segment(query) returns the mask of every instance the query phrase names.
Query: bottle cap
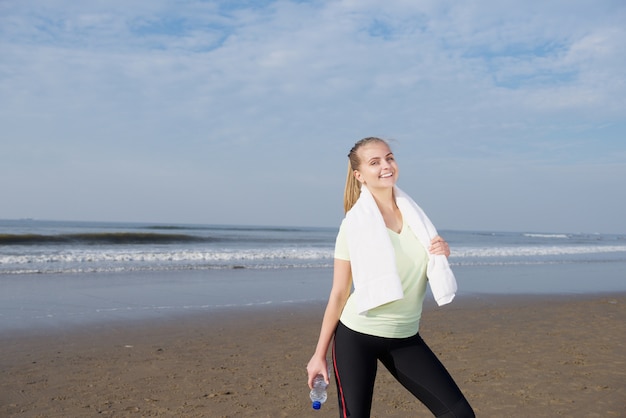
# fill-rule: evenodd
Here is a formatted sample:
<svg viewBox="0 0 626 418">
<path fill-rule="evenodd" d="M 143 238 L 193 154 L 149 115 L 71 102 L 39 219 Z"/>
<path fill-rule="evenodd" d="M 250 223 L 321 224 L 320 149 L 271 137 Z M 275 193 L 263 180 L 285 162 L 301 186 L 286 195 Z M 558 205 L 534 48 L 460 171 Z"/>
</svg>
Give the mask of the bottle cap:
<svg viewBox="0 0 626 418">
<path fill-rule="evenodd" d="M 321 409 L 322 403 L 318 401 L 314 401 L 312 404 L 312 408 L 316 410 L 317 410 Z"/>
</svg>

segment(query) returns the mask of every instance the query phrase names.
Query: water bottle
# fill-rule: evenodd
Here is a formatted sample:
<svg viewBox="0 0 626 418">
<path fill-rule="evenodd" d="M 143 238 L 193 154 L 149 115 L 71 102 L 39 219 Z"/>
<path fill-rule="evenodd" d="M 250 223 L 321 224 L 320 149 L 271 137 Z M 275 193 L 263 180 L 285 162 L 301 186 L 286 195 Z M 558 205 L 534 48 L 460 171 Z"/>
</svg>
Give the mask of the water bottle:
<svg viewBox="0 0 626 418">
<path fill-rule="evenodd" d="M 319 410 L 324 402 L 327 400 L 327 391 L 326 393 L 327 384 L 321 374 L 318 374 L 315 378 L 313 382 L 313 388 L 310 393 L 310 398 L 312 402 L 312 409 Z"/>
</svg>

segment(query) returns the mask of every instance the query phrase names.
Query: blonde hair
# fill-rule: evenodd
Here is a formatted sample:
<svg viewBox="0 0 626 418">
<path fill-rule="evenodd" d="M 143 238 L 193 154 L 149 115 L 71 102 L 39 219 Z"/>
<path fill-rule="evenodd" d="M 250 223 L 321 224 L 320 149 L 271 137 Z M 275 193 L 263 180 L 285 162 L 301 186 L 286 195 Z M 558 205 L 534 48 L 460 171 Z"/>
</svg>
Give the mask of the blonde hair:
<svg viewBox="0 0 626 418">
<path fill-rule="evenodd" d="M 373 143 L 383 143 L 388 146 L 387 141 L 376 137 L 368 137 L 360 140 L 353 146 L 348 155 L 349 160 L 348 163 L 348 169 L 344 193 L 344 211 L 347 213 L 354 205 L 360 196 L 361 190 L 361 185 L 354 175 L 354 171 L 358 169 L 361 163 L 359 156 L 357 151 L 363 146 Z"/>
</svg>

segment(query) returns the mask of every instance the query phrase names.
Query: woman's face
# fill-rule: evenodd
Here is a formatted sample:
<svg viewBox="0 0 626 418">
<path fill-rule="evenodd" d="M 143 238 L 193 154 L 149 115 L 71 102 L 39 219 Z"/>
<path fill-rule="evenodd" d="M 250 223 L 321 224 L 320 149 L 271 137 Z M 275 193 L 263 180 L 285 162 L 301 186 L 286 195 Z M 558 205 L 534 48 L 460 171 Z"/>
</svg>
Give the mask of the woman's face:
<svg viewBox="0 0 626 418">
<path fill-rule="evenodd" d="M 363 146 L 357 150 L 360 160 L 360 165 L 355 171 L 355 176 L 358 181 L 367 185 L 369 189 L 376 188 L 387 188 L 395 186 L 398 176 L 398 167 L 393 154 L 387 144 L 383 142 L 374 142 Z"/>
</svg>

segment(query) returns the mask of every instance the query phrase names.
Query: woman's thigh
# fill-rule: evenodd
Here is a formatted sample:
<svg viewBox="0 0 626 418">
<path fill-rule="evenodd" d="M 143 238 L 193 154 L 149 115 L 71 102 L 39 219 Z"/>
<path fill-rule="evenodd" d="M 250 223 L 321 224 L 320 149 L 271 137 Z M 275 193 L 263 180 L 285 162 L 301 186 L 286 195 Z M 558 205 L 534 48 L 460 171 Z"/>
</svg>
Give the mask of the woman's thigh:
<svg viewBox="0 0 626 418">
<path fill-rule="evenodd" d="M 452 377 L 443 365 L 418 334 L 399 343 L 388 351 L 381 359 L 383 363 L 402 385 L 428 407 L 435 416 L 442 417 L 474 417 L 472 409 Z"/>
<path fill-rule="evenodd" d="M 377 356 L 368 340 L 372 337 L 354 331 L 339 323 L 334 339 L 333 348 L 333 364 L 337 388 L 340 417 L 365 418 L 370 417 L 374 384 L 377 370 Z"/>
</svg>

